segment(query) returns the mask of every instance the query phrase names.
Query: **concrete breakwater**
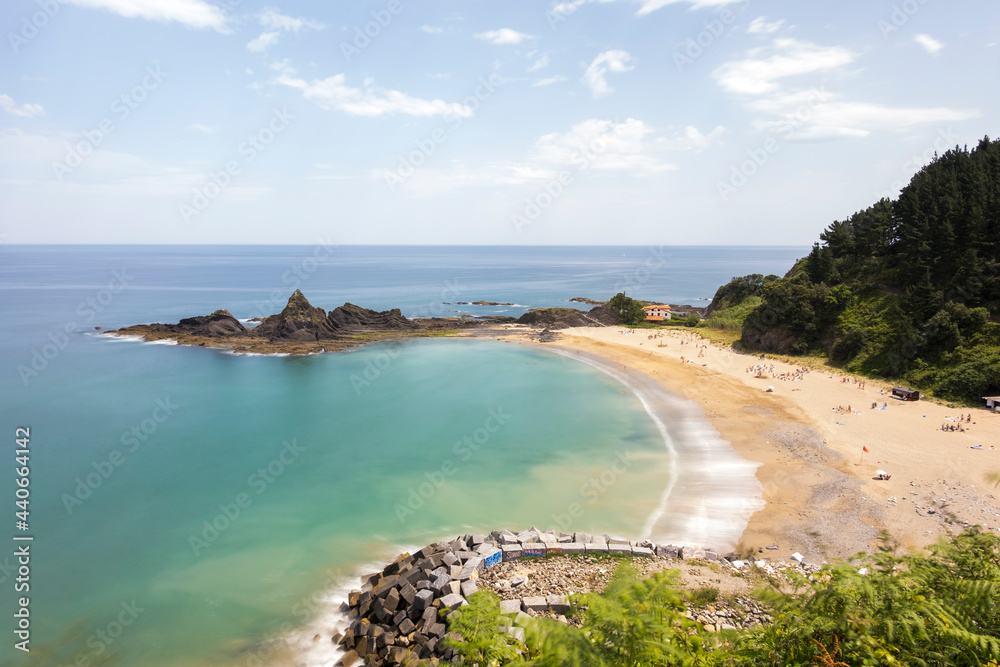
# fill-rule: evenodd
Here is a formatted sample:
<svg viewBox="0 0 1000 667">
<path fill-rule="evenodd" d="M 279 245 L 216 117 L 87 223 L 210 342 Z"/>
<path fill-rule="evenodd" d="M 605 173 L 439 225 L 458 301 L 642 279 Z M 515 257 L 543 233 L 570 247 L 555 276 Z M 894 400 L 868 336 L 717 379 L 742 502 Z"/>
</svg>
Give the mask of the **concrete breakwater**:
<svg viewBox="0 0 1000 667">
<path fill-rule="evenodd" d="M 479 590 L 477 582 L 481 574 L 501 563 L 560 555 L 614 555 L 651 558 L 655 556 L 686 559 L 694 558 L 717 560 L 719 554 L 699 548 L 655 544 L 649 541 L 634 542 L 605 535 L 596 536 L 581 532 L 567 533 L 531 529 L 515 533 L 509 530 L 495 531 L 487 535 L 466 535 L 429 545 L 413 553 L 403 553 L 381 571 L 361 577 L 362 587 L 350 592 L 344 607 L 351 620 L 348 628 L 332 637 L 346 652 L 337 664 L 347 667 L 362 662 L 368 665 L 412 664 L 421 658 L 449 662 L 457 655 L 443 640 L 448 635 L 446 619 L 451 613 L 468 603 L 467 598 Z M 564 593 L 501 601 L 501 613 L 508 614 L 567 613 L 570 601 Z M 523 640 L 523 629 L 511 623 L 507 631 Z"/>
</svg>

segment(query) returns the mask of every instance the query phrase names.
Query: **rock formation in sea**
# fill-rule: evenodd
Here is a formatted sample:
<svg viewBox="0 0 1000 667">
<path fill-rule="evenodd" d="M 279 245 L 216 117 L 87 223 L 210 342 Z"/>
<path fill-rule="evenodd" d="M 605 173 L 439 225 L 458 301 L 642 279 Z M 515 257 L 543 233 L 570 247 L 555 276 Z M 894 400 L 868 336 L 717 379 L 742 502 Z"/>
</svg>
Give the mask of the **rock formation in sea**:
<svg viewBox="0 0 1000 667">
<path fill-rule="evenodd" d="M 321 308 L 312 306 L 300 290 L 295 290 L 282 311 L 265 319 L 259 326 L 250 331 L 250 335 L 272 341 L 280 340 L 299 341 L 314 341 L 330 339 L 336 337 L 336 331 L 329 323 L 326 312 Z"/>
<path fill-rule="evenodd" d="M 216 310 L 212 315 L 186 318 L 175 324 L 160 324 L 136 325 L 116 330 L 111 334 L 139 336 L 148 341 L 170 339 L 180 344 L 226 348 L 243 353 L 309 354 L 346 349 L 369 342 L 398 338 L 454 334 L 460 331 L 489 335 L 502 333 L 499 327 L 513 322 L 513 318 L 495 316 L 476 318 L 435 317 L 412 320 L 404 317 L 399 309 L 376 311 L 347 303 L 328 312 L 311 304 L 301 291 L 295 290 L 280 313 L 250 321 L 261 321 L 256 328 L 246 328 L 226 310 Z"/>
<path fill-rule="evenodd" d="M 348 303 L 336 308 L 328 314 L 328 323 L 333 329 L 339 331 L 364 328 L 369 329 L 390 330 L 394 331 L 417 328 L 417 324 L 403 316 L 399 309 L 394 309 L 378 312 Z"/>
<path fill-rule="evenodd" d="M 222 338 L 245 335 L 247 330 L 230 312 L 224 309 L 220 309 L 207 316 L 200 316 L 182 319 L 176 324 L 152 324 L 147 326 L 150 331 L 156 333 L 170 333 L 202 336 L 212 338 Z"/>
</svg>

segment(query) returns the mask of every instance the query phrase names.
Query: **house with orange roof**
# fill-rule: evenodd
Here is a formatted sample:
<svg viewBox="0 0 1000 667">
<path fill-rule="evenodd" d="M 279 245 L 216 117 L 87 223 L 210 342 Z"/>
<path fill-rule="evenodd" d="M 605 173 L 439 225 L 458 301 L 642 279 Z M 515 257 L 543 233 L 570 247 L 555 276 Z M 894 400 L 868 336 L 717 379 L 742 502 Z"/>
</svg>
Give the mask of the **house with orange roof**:
<svg viewBox="0 0 1000 667">
<path fill-rule="evenodd" d="M 671 309 L 669 305 L 648 305 L 643 308 L 646 322 L 660 322 L 671 319 Z"/>
</svg>

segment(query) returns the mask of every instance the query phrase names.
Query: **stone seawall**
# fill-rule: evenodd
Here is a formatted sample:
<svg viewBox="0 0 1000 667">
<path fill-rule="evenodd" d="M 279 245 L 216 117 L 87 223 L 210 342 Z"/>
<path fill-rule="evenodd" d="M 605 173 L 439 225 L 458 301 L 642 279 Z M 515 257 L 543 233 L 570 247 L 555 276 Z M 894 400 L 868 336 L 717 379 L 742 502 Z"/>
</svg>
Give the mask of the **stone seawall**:
<svg viewBox="0 0 1000 667">
<path fill-rule="evenodd" d="M 442 640 L 447 636 L 446 616 L 467 603 L 467 598 L 479 590 L 477 583 L 480 575 L 500 564 L 524 559 L 557 556 L 611 555 L 647 558 L 663 558 L 719 560 L 718 554 L 699 548 L 658 545 L 648 541 L 633 542 L 604 535 L 543 531 L 533 528 L 522 532 L 496 531 L 488 535 L 467 535 L 429 545 L 412 554 L 404 553 L 382 570 L 362 577 L 360 590 L 352 590 L 344 607 L 352 620 L 347 630 L 332 637 L 347 652 L 337 664 L 347 667 L 362 662 L 367 665 L 413 664 L 420 659 L 449 662 L 457 656 Z M 543 613 L 566 614 L 570 609 L 566 594 L 528 595 L 522 599 L 504 600 L 501 604 L 501 613 L 537 615 Z M 523 640 L 523 629 L 511 624 L 508 632 Z"/>
</svg>

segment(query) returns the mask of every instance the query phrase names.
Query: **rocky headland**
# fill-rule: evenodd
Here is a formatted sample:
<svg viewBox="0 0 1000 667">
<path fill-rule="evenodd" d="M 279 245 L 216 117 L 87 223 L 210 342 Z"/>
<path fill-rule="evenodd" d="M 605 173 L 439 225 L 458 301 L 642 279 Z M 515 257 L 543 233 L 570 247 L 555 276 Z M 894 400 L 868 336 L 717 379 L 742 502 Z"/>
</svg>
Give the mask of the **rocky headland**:
<svg viewBox="0 0 1000 667">
<path fill-rule="evenodd" d="M 138 336 L 147 341 L 173 340 L 182 345 L 223 348 L 243 353 L 276 354 L 311 354 L 327 351 L 337 351 L 372 342 L 411 337 L 455 335 L 463 333 L 494 334 L 503 325 L 513 323 L 515 318 L 505 317 L 408 319 L 397 309 L 375 311 L 348 303 L 327 312 L 322 308 L 312 306 L 300 290 L 295 290 L 280 313 L 261 319 L 259 326 L 247 328 L 227 310 L 221 309 L 209 315 L 182 319 L 176 324 L 159 323 L 129 326 L 109 333 L 120 336 Z"/>
<path fill-rule="evenodd" d="M 546 308 L 530 310 L 518 318 L 504 316 L 405 318 L 399 309 L 375 311 L 348 302 L 327 312 L 322 308 L 313 306 L 300 291 L 295 290 L 280 313 L 264 318 L 253 318 L 248 322 L 260 322 L 256 327 L 247 327 L 226 309 L 220 309 L 208 315 L 185 318 L 174 324 L 159 323 L 135 325 L 107 332 L 107 335 L 137 336 L 147 341 L 172 340 L 181 345 L 221 348 L 241 353 L 301 355 L 337 351 L 373 342 L 415 337 L 448 336 L 499 336 L 519 335 L 545 342 L 556 339 L 553 330 L 576 326 L 601 326 L 613 324 L 615 318 L 601 305 L 586 312 L 571 308 Z"/>
</svg>

